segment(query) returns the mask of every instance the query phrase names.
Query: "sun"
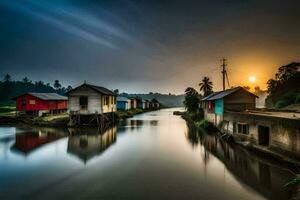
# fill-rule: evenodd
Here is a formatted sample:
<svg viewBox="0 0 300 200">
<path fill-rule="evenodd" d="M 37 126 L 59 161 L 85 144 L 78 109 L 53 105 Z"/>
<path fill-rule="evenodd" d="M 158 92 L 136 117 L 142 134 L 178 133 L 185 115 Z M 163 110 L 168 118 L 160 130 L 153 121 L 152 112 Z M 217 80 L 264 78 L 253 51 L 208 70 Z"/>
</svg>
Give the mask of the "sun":
<svg viewBox="0 0 300 200">
<path fill-rule="evenodd" d="M 249 76 L 249 80 L 252 84 L 253 83 L 256 81 L 256 77 L 252 75 L 253 76 Z"/>
</svg>

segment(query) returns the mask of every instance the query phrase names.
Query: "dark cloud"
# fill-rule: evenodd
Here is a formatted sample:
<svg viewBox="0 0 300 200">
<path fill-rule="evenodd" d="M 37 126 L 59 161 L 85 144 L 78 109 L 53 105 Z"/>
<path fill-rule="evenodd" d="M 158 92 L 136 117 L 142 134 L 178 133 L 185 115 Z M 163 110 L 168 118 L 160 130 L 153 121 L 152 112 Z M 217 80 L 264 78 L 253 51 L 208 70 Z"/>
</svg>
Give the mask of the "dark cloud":
<svg viewBox="0 0 300 200">
<path fill-rule="evenodd" d="M 40 79 L 51 82 L 58 78 L 65 84 L 77 85 L 85 80 L 97 84 L 101 84 L 110 88 L 118 88 L 123 91 L 136 92 L 158 91 L 165 92 L 183 92 L 185 87 L 196 85 L 203 75 L 208 75 L 214 80 L 216 87 L 220 87 L 219 64 L 219 59 L 224 56 L 230 59 L 230 76 L 232 84 L 240 84 L 243 79 L 238 73 L 261 73 L 262 82 L 272 75 L 277 66 L 299 59 L 300 53 L 299 37 L 300 33 L 300 9 L 298 1 L 261 1 L 257 0 L 251 1 L 133 1 L 126 0 L 112 1 L 97 1 L 37 0 L 21 1 L 1 0 L 0 5 L 0 59 L 1 75 L 8 73 L 19 79 L 25 76 L 38 80 Z"/>
</svg>

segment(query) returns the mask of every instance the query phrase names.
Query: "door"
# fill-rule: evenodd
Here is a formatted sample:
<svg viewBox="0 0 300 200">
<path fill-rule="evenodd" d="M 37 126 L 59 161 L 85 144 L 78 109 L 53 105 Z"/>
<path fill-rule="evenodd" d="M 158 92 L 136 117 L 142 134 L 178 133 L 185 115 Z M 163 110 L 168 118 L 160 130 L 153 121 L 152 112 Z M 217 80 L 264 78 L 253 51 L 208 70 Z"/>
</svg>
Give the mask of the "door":
<svg viewBox="0 0 300 200">
<path fill-rule="evenodd" d="M 269 144 L 270 135 L 268 134 L 270 134 L 269 131 L 269 127 L 263 126 L 258 126 L 258 133 L 259 145 L 268 146 Z"/>
</svg>

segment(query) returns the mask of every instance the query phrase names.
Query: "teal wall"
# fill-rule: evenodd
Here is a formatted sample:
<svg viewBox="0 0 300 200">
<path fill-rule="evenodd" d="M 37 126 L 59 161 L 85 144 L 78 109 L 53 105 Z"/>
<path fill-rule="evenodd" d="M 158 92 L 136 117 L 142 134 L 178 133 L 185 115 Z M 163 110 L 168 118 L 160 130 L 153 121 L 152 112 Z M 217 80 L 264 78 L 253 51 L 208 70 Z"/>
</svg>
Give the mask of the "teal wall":
<svg viewBox="0 0 300 200">
<path fill-rule="evenodd" d="M 215 100 L 215 114 L 219 115 L 223 115 L 224 109 L 224 104 L 223 99 L 219 99 Z"/>
</svg>

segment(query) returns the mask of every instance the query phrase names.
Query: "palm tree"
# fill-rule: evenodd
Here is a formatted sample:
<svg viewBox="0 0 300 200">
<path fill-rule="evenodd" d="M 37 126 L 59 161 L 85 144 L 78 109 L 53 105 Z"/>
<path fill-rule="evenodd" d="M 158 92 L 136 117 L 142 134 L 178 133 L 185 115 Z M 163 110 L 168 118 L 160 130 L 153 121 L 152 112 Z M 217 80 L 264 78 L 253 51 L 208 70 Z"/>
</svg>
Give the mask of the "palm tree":
<svg viewBox="0 0 300 200">
<path fill-rule="evenodd" d="M 206 96 L 212 93 L 213 84 L 209 77 L 207 77 L 205 76 L 199 84 L 200 88 L 200 91 L 202 91 L 204 95 L 205 96 Z"/>
</svg>

